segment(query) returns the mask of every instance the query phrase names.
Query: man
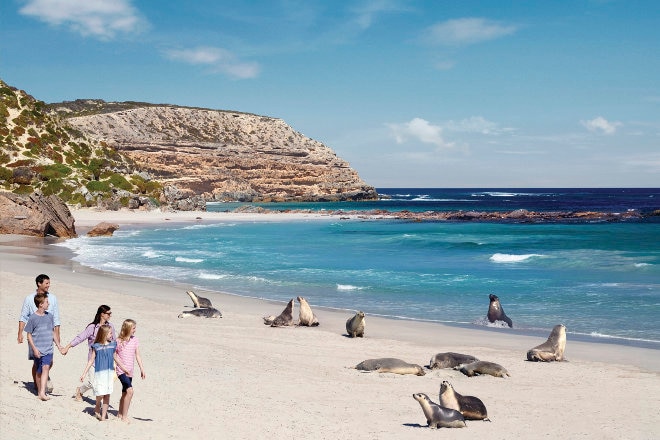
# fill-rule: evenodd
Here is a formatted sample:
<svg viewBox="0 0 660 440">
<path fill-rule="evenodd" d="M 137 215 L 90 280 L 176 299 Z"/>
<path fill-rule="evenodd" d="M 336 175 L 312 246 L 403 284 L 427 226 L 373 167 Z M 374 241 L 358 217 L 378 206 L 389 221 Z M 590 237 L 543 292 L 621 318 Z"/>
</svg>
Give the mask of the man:
<svg viewBox="0 0 660 440">
<path fill-rule="evenodd" d="M 50 278 L 44 274 L 40 274 L 35 279 L 37 288 L 35 292 L 25 297 L 18 324 L 18 335 L 17 340 L 20 345 L 24 340 L 23 332 L 26 324 L 30 316 L 36 312 L 37 308 L 34 301 L 34 297 L 38 294 L 43 294 L 47 296 L 49 304 L 47 311 L 53 315 L 55 328 L 54 329 L 54 338 L 57 345 L 60 346 L 60 320 L 58 304 L 56 296 L 48 292 L 50 285 Z M 37 368 L 33 361 L 32 372 L 33 380 L 36 388 L 37 380 Z M 52 392 L 52 383 L 48 377 L 47 392 Z M 35 361 L 29 349 L 28 356 L 30 360 Z M 51 361 L 50 368 L 51 370 L 53 365 Z"/>
</svg>

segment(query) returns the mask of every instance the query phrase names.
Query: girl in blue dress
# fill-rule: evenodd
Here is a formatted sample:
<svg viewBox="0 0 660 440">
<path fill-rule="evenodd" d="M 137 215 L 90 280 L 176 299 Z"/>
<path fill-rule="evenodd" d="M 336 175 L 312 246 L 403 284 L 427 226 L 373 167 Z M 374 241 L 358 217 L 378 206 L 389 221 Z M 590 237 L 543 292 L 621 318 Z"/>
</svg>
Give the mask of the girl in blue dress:
<svg viewBox="0 0 660 440">
<path fill-rule="evenodd" d="M 80 378 L 82 383 L 89 369 L 94 365 L 95 370 L 93 384 L 93 388 L 96 398 L 96 402 L 94 411 L 96 418 L 100 421 L 107 420 L 107 412 L 109 404 L 110 395 L 113 391 L 114 371 L 114 361 L 122 371 L 126 371 L 116 353 L 117 344 L 112 339 L 112 328 L 107 324 L 100 326 L 94 343 L 92 345 L 92 354 Z"/>
</svg>

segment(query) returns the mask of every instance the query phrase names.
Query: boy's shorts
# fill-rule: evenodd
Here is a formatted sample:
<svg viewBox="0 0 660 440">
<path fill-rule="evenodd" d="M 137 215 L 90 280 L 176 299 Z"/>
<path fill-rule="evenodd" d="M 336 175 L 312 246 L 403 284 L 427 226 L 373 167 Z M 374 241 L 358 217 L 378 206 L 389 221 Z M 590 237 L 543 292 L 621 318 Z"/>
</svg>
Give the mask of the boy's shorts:
<svg viewBox="0 0 660 440">
<path fill-rule="evenodd" d="M 37 369 L 36 370 L 37 374 L 41 374 L 42 372 L 42 368 L 44 365 L 49 366 L 52 364 L 53 360 L 53 353 L 51 353 L 46 355 L 42 355 L 41 358 L 34 358 L 34 365 L 35 365 Z"/>
<path fill-rule="evenodd" d="M 122 385 L 122 392 L 126 392 L 128 388 L 132 388 L 132 377 L 127 376 L 125 373 L 118 375 L 118 378 L 120 381 Z"/>
</svg>

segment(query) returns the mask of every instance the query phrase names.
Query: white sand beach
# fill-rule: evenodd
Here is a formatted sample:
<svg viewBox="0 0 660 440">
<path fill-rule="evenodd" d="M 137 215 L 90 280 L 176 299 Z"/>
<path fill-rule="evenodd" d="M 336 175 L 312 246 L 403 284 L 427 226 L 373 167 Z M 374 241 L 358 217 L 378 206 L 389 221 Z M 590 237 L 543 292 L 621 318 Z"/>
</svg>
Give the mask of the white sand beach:
<svg viewBox="0 0 660 440">
<path fill-rule="evenodd" d="M 210 299 L 223 315 L 220 319 L 178 318 L 179 312 L 192 309 L 186 286 L 107 274 L 87 269 L 45 248 L 45 239 L 0 235 L 0 439 L 32 439 L 38 436 L 67 439 L 116 438 L 127 437 L 149 439 L 203 437 L 233 439 L 274 438 L 368 439 L 473 438 L 501 439 L 520 438 L 643 439 L 660 438 L 660 350 L 601 343 L 575 342 L 568 338 L 565 363 L 536 363 L 525 361 L 525 352 L 546 339 L 524 336 L 510 329 L 464 328 L 367 316 L 366 338 L 347 338 L 344 325 L 353 312 L 314 308 L 314 298 L 307 298 L 319 319 L 320 327 L 272 328 L 264 325 L 261 316 L 280 313 L 285 304 L 212 292 L 196 292 Z M 92 320 L 99 304 L 112 306 L 112 323 L 119 329 L 124 318 L 136 319 L 147 379 L 140 380 L 136 364 L 135 393 L 130 410 L 130 425 L 115 419 L 122 387 L 115 381 L 107 423 L 97 421 L 92 414 L 93 399 L 88 393 L 82 403 L 72 398 L 87 359 L 86 343 L 72 348 L 65 357 L 56 352 L 51 377 L 55 386 L 50 400 L 42 403 L 31 390 L 30 362 L 27 358 L 27 343 L 17 344 L 18 317 L 23 298 L 34 290 L 34 277 L 46 272 L 60 304 L 62 344 L 66 344 Z M 425 366 L 434 354 L 448 351 L 465 353 L 503 365 L 512 377 L 500 378 L 489 376 L 468 377 L 455 370 L 428 370 L 425 376 L 366 373 L 351 368 L 368 358 L 394 357 Z M 442 434 L 428 428 L 420 406 L 411 395 L 426 392 L 436 403 L 441 381 L 448 380 L 460 394 L 478 396 L 486 405 L 491 422 L 468 421 L 466 429 L 443 429 Z M 178 213 L 73 210 L 79 235 L 103 220 L 124 225 L 227 220 L 242 221 L 310 217 L 319 214 L 294 214 Z"/>
</svg>

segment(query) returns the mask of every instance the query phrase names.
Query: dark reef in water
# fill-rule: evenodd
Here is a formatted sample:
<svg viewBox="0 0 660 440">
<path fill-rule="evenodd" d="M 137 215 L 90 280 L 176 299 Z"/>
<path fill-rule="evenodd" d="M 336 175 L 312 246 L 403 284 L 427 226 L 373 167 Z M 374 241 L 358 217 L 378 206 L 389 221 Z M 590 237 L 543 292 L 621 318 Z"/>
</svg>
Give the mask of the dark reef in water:
<svg viewBox="0 0 660 440">
<path fill-rule="evenodd" d="M 252 206 L 243 206 L 233 211 L 238 212 L 271 213 L 279 212 L 284 213 L 314 213 L 371 219 L 377 219 L 381 218 L 414 221 L 447 221 L 464 222 L 468 221 L 481 222 L 541 223 L 558 222 L 592 223 L 597 222 L 641 221 L 654 218 L 660 220 L 660 209 L 645 213 L 635 210 L 620 212 L 573 211 L 530 211 L 522 209 L 507 212 L 499 211 L 435 211 L 415 212 L 411 211 L 363 210 L 344 210 L 326 211 L 295 209 L 278 210 Z"/>
</svg>

